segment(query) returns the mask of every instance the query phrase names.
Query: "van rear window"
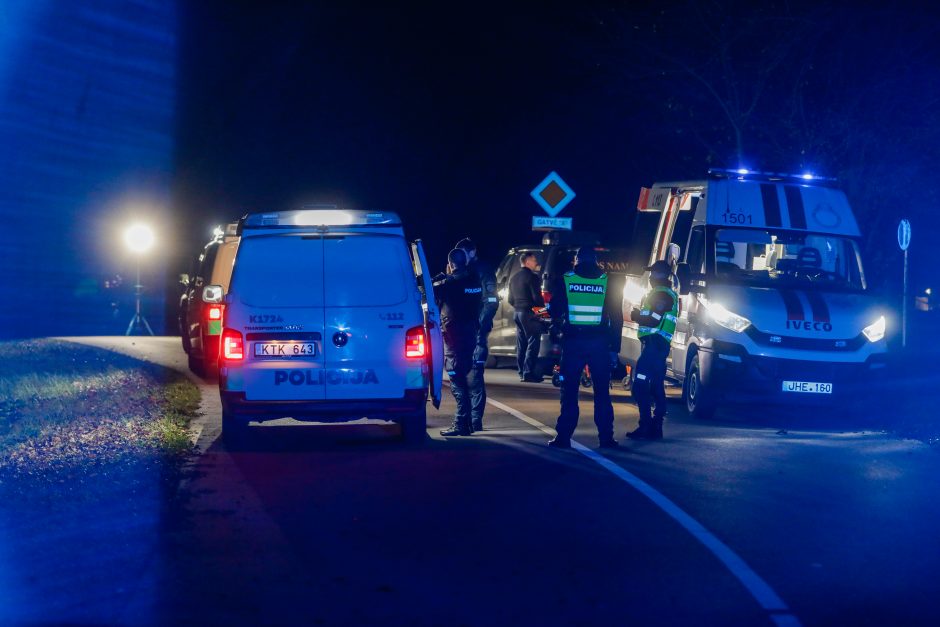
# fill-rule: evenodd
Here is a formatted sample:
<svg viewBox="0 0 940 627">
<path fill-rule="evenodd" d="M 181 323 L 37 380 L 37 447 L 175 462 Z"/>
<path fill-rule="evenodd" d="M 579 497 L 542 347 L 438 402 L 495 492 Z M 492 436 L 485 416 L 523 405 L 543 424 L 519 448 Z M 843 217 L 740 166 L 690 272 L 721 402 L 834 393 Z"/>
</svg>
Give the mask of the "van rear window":
<svg viewBox="0 0 940 627">
<path fill-rule="evenodd" d="M 406 300 L 409 286 L 415 286 L 414 275 L 404 240 L 400 237 L 368 234 L 356 234 L 340 237 L 328 237 L 324 239 L 326 306 L 358 307 L 398 305 Z"/>
<path fill-rule="evenodd" d="M 232 283 L 232 290 L 244 304 L 256 307 L 314 307 L 323 306 L 323 247 L 321 238 L 305 238 L 294 235 L 243 238 L 239 246 Z"/>
</svg>

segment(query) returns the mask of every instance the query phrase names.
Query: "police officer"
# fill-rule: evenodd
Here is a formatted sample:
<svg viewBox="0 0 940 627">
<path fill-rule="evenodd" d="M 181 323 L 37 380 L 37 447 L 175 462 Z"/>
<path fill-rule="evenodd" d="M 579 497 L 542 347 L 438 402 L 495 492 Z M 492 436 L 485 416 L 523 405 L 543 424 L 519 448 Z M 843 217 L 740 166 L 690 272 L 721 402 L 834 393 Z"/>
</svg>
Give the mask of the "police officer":
<svg viewBox="0 0 940 627">
<path fill-rule="evenodd" d="M 561 333 L 562 346 L 561 369 L 561 410 L 556 427 L 557 436 L 548 443 L 553 448 L 571 448 L 570 440 L 579 419 L 578 399 L 581 373 L 586 365 L 590 367 L 594 393 L 594 419 L 598 432 L 601 447 L 610 448 L 619 446 L 613 436 L 613 409 L 609 392 L 611 366 L 620 350 L 623 320 L 621 299 L 623 282 L 615 277 L 608 277 L 598 265 L 595 251 L 592 247 L 584 246 L 578 250 L 573 271 L 568 272 L 554 285 L 549 310 L 552 320 L 553 331 Z"/>
<path fill-rule="evenodd" d="M 542 323 L 532 309 L 544 307 L 545 303 L 541 293 L 541 281 L 537 271 L 539 267 L 536 255 L 531 252 L 524 252 L 520 257 L 521 269 L 510 278 L 508 303 L 514 307 L 514 320 L 517 329 L 516 342 L 518 373 L 521 381 L 530 382 L 541 382 L 542 378 L 536 371 L 537 361 L 542 331 Z"/>
<path fill-rule="evenodd" d="M 486 394 L 484 376 L 484 370 L 488 355 L 488 337 L 493 327 L 493 320 L 498 310 L 499 300 L 497 292 L 495 274 L 489 265 L 479 260 L 475 243 L 466 237 L 454 247 L 465 252 L 469 261 L 468 268 L 470 274 L 476 276 L 482 288 L 482 304 L 476 341 L 473 357 L 473 362 L 469 385 L 471 400 L 471 427 L 473 431 L 483 431 L 483 418 L 486 402 Z"/>
<path fill-rule="evenodd" d="M 482 287 L 477 277 L 469 272 L 467 254 L 458 248 L 449 252 L 447 274 L 434 284 L 435 298 L 441 310 L 441 328 L 444 345 L 445 367 L 450 379 L 450 387 L 456 403 L 456 413 L 451 427 L 440 431 L 442 436 L 471 436 L 471 403 L 467 376 L 471 369 L 479 325 Z"/>
<path fill-rule="evenodd" d="M 649 267 L 651 290 L 645 295 L 640 308 L 631 311 L 631 319 L 639 325 L 638 334 L 642 348 L 636 366 L 632 393 L 638 407 L 640 416 L 638 428 L 626 435 L 632 439 L 658 440 L 663 438 L 662 428 L 667 405 L 664 383 L 666 371 L 666 364 L 679 313 L 679 299 L 673 288 L 672 270 L 668 262 L 661 260 Z M 650 408 L 652 399 L 655 409 Z"/>
</svg>

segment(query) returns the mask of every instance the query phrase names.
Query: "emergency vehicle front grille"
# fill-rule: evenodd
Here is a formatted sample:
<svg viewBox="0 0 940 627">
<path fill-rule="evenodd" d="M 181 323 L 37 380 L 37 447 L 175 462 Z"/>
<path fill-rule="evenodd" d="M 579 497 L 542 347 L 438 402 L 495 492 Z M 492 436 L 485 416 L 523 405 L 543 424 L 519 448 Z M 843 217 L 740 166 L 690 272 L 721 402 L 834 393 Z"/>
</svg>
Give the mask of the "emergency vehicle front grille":
<svg viewBox="0 0 940 627">
<path fill-rule="evenodd" d="M 763 377 L 770 379 L 808 381 L 820 381 L 833 382 L 855 380 L 867 366 L 867 364 L 847 363 L 832 363 L 782 359 L 762 357 L 751 357 L 749 361 Z"/>
<path fill-rule="evenodd" d="M 751 325 L 744 332 L 756 343 L 763 346 L 772 346 L 802 350 L 831 351 L 840 352 L 855 351 L 862 347 L 867 339 L 861 334 L 851 339 L 823 339 L 795 337 L 762 332 Z"/>
</svg>

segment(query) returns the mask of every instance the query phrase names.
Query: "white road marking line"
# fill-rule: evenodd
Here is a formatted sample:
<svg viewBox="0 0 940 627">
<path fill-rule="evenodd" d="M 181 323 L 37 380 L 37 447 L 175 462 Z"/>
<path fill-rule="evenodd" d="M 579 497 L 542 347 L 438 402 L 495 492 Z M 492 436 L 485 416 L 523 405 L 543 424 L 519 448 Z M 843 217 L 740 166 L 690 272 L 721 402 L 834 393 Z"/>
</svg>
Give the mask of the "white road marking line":
<svg viewBox="0 0 940 627">
<path fill-rule="evenodd" d="M 801 624 L 797 617 L 789 612 L 788 606 L 772 588 L 729 547 L 710 532 L 702 525 L 656 489 L 604 456 L 572 439 L 573 448 L 605 469 L 644 495 L 665 513 L 677 522 L 715 556 L 748 591 L 762 608 L 771 613 L 770 619 L 777 625 L 788 627 L 795 627 Z M 488 397 L 488 403 L 551 436 L 557 435 L 555 430 L 511 407 Z"/>
</svg>

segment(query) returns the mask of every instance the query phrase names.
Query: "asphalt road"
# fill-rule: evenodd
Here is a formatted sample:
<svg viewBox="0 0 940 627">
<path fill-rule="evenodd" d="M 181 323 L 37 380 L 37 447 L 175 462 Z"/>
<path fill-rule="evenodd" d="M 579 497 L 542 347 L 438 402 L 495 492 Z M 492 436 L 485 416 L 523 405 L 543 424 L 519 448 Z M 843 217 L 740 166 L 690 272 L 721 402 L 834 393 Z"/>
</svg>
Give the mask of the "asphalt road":
<svg viewBox="0 0 940 627">
<path fill-rule="evenodd" d="M 436 433 L 449 422 L 452 398 L 430 414 L 428 442 L 408 447 L 397 439 L 397 427 L 381 424 L 307 425 L 283 421 L 253 429 L 253 444 L 232 452 L 219 440 L 220 410 L 215 383 L 202 382 L 204 415 L 195 425 L 201 452 L 180 489 L 178 513 L 165 520 L 162 542 L 149 560 L 133 603 L 121 614 L 127 622 L 488 625 L 505 624 L 940 624 L 940 501 L 937 497 L 940 456 L 927 445 L 864 429 L 870 416 L 834 416 L 822 411 L 759 409 L 733 412 L 707 424 L 691 421 L 677 402 L 671 405 L 663 442 L 626 443 L 621 450 L 600 454 L 590 414 L 590 392 L 583 393 L 576 451 L 553 451 L 544 446 L 558 410 L 558 391 L 549 384 L 520 384 L 511 370 L 488 371 L 491 400 L 483 434 L 446 440 Z M 183 370 L 186 362 L 177 338 L 84 338 L 88 342 Z M 626 393 L 614 392 L 618 439 L 636 425 L 637 413 Z"/>
</svg>

